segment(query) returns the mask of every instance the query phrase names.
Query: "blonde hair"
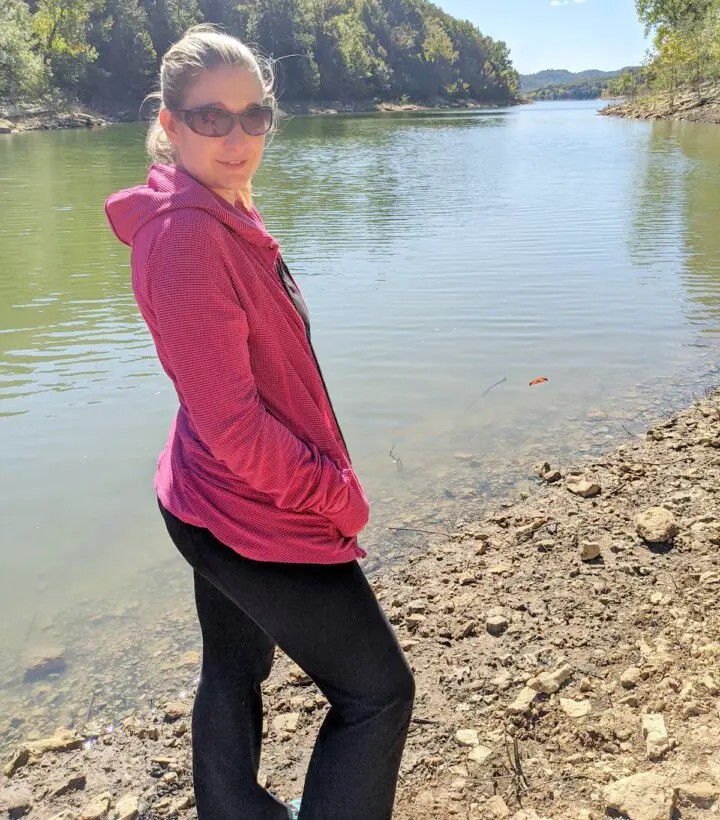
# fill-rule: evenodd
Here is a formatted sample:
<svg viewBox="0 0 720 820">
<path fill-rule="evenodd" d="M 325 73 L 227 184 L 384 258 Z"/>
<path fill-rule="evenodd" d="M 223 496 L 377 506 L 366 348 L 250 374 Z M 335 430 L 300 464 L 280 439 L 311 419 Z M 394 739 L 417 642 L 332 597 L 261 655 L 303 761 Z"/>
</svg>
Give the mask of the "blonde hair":
<svg viewBox="0 0 720 820">
<path fill-rule="evenodd" d="M 230 67 L 247 70 L 256 77 L 262 86 L 266 104 L 276 108 L 274 89 L 275 80 L 272 62 L 258 54 L 237 38 L 222 32 L 212 25 L 204 24 L 192 27 L 167 51 L 162 60 L 160 75 L 160 90 L 146 98 L 158 100 L 161 108 L 172 109 L 183 108 L 188 89 L 203 70 L 212 70 L 222 67 Z M 173 146 L 162 128 L 158 112 L 154 117 L 147 134 L 146 151 L 153 162 L 175 164 L 175 154 Z"/>
</svg>

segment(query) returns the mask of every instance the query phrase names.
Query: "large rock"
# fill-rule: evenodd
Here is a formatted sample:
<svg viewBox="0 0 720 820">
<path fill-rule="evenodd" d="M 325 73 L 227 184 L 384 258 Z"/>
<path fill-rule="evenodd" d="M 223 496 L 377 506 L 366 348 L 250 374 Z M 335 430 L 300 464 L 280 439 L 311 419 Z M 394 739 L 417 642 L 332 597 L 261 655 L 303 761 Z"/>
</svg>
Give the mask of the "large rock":
<svg viewBox="0 0 720 820">
<path fill-rule="evenodd" d="M 473 747 L 479 746 L 479 739 L 477 731 L 473 729 L 461 729 L 456 731 L 456 739 L 461 745 Z"/>
<path fill-rule="evenodd" d="M 81 816 L 81 820 L 105 820 L 108 814 L 112 797 L 109 792 L 105 792 L 92 800 L 83 810 Z"/>
<path fill-rule="evenodd" d="M 559 703 L 561 709 L 568 717 L 575 718 L 580 718 L 588 715 L 591 711 L 591 702 L 587 700 L 577 701 L 572 699 L 560 698 Z"/>
<path fill-rule="evenodd" d="M 139 801 L 137 795 L 129 794 L 121 798 L 117 803 L 115 810 L 115 816 L 116 820 L 136 820 L 139 816 Z"/>
<path fill-rule="evenodd" d="M 675 517 L 671 512 L 661 507 L 651 507 L 639 514 L 635 520 L 636 533 L 647 543 L 665 543 L 675 538 L 679 531 Z"/>
<path fill-rule="evenodd" d="M 601 494 L 601 487 L 597 482 L 581 477 L 569 477 L 566 481 L 566 488 L 573 494 L 586 498 L 591 498 Z"/>
<path fill-rule="evenodd" d="M 75 730 L 60 730 L 50 737 L 27 743 L 26 747 L 32 757 L 39 757 L 46 753 L 55 752 L 71 751 L 80 747 L 84 741 L 84 737 Z"/>
<path fill-rule="evenodd" d="M 287 684 L 295 686 L 306 686 L 311 684 L 312 680 L 299 666 L 292 664 L 287 674 L 286 681 Z"/>
<path fill-rule="evenodd" d="M 535 515 L 525 524 L 517 527 L 516 532 L 516 537 L 519 541 L 526 540 L 548 523 L 550 519 L 546 516 L 542 515 Z"/>
<path fill-rule="evenodd" d="M 6 777 L 11 778 L 15 773 L 18 770 L 27 764 L 30 757 L 30 753 L 26 746 L 22 746 L 16 750 L 10 760 L 4 767 L 4 773 Z"/>
<path fill-rule="evenodd" d="M 14 128 L 13 124 L 9 121 L 4 119 L 0 119 L 0 134 L 8 134 L 13 132 Z"/>
<path fill-rule="evenodd" d="M 713 676 L 709 673 L 700 680 L 701 684 L 707 689 L 708 693 L 712 696 L 716 696 L 720 695 L 720 686 Z"/>
<path fill-rule="evenodd" d="M 495 795 L 486 802 L 484 809 L 489 820 L 506 820 L 510 818 L 511 814 L 503 798 L 499 795 Z"/>
<path fill-rule="evenodd" d="M 647 714 L 642 716 L 641 723 L 643 736 L 646 742 L 647 757 L 651 760 L 660 760 L 666 754 L 670 747 L 668 735 L 663 716 L 662 714 Z"/>
<path fill-rule="evenodd" d="M 276 716 L 273 722 L 273 728 L 278 732 L 288 732 L 293 733 L 297 731 L 300 714 L 298 713 L 288 713 Z"/>
<path fill-rule="evenodd" d="M 543 462 L 535 465 L 535 474 L 547 483 L 554 483 L 560 480 L 562 476 L 560 470 L 552 468 L 548 462 Z"/>
<path fill-rule="evenodd" d="M 513 703 L 508 706 L 507 711 L 508 715 L 519 715 L 523 714 L 529 710 L 534 700 L 538 694 L 538 692 L 526 685 L 520 692 Z"/>
<path fill-rule="evenodd" d="M 583 539 L 580 543 L 580 556 L 582 561 L 587 562 L 595 560 L 601 556 L 601 544 L 596 540 Z"/>
<path fill-rule="evenodd" d="M 188 793 L 180 798 L 172 805 L 172 811 L 184 811 L 195 806 L 195 798 L 192 793 Z"/>
<path fill-rule="evenodd" d="M 678 795 L 681 801 L 689 803 L 700 809 L 712 809 L 720 798 L 720 786 L 708 781 L 681 784 L 678 788 Z"/>
<path fill-rule="evenodd" d="M 642 679 L 642 674 L 640 669 L 636 667 L 630 667 L 621 674 L 620 679 L 621 685 L 626 689 L 633 689 L 641 683 Z"/>
<path fill-rule="evenodd" d="M 487 632 L 491 635 L 497 637 L 501 636 L 507 629 L 509 624 L 508 619 L 501 615 L 494 615 L 486 619 L 486 626 Z"/>
<path fill-rule="evenodd" d="M 49 791 L 50 796 L 55 798 L 66 794 L 72 791 L 85 790 L 87 779 L 85 774 L 75 774 L 66 776 L 50 785 Z"/>
<path fill-rule="evenodd" d="M 479 745 L 472 748 L 468 755 L 468 760 L 478 763 L 483 763 L 492 755 L 493 751 L 490 747 Z"/>
<path fill-rule="evenodd" d="M 621 779 L 606 786 L 603 791 L 604 800 L 607 808 L 621 813 L 631 820 L 672 820 L 675 804 L 675 791 L 662 776 L 653 772 L 645 772 Z"/>
<path fill-rule="evenodd" d="M 5 775 L 10 778 L 21 768 L 28 764 L 31 758 L 38 758 L 47 753 L 69 751 L 79 748 L 85 739 L 75 730 L 59 730 L 54 736 L 36 741 L 26 743 L 18 748 L 4 768 Z"/>
<path fill-rule="evenodd" d="M 163 709 L 165 722 L 174 722 L 188 716 L 192 712 L 191 704 L 186 701 L 183 700 L 179 701 L 171 701 L 166 703 Z"/>
<path fill-rule="evenodd" d="M 560 688 L 573 674 L 573 668 L 568 664 L 564 664 L 557 669 L 551 672 L 542 672 L 537 677 L 530 680 L 527 684 L 530 688 L 548 695 L 555 694 Z"/>
</svg>

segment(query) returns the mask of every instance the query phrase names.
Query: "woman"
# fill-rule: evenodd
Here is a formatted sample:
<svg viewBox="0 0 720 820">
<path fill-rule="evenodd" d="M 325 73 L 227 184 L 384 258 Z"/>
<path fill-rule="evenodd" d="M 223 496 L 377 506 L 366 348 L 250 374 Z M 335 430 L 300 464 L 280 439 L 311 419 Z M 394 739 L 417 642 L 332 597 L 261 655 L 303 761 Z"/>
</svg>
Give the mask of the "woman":
<svg viewBox="0 0 720 820">
<path fill-rule="evenodd" d="M 253 206 L 251 184 L 276 116 L 271 81 L 251 51 L 238 40 L 208 27 L 195 27 L 170 49 L 162 61 L 159 118 L 148 133 L 147 148 L 153 164 L 147 184 L 112 195 L 105 208 L 116 237 L 131 247 L 133 289 L 163 367 L 176 388 L 180 407 L 158 466 L 155 487 L 170 537 L 194 571 L 196 604 L 203 637 L 202 671 L 193 713 L 193 767 L 199 820 L 384 820 L 391 817 L 398 771 L 412 711 L 415 683 L 396 638 L 356 560 L 364 555 L 355 538 L 367 523 L 369 506 L 354 472 L 311 345 L 307 309 L 273 239 Z M 276 644 L 311 676 L 331 704 L 312 753 L 301 804 L 284 804 L 257 784 L 263 717 L 261 684 L 269 676 Z"/>
</svg>

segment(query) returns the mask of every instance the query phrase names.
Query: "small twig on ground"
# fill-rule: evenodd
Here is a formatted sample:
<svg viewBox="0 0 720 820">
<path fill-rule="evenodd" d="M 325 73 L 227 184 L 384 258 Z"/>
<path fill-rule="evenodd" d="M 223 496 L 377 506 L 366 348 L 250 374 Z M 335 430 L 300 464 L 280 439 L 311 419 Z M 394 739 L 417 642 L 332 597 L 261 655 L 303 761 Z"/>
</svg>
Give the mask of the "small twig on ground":
<svg viewBox="0 0 720 820">
<path fill-rule="evenodd" d="M 632 481 L 629 481 L 622 483 L 617 487 L 609 491 L 606 495 L 607 498 L 612 497 L 619 493 L 632 483 Z"/>
<path fill-rule="evenodd" d="M 440 531 L 432 531 L 423 529 L 402 527 L 388 527 L 388 530 L 395 534 L 399 532 L 411 532 L 427 534 L 432 535 L 438 535 Z"/>
<path fill-rule="evenodd" d="M 670 460 L 663 463 L 666 465 L 670 465 L 686 461 L 692 461 L 692 455 L 686 455 L 679 458 Z M 632 459 L 633 463 L 651 466 L 658 466 L 657 460 L 649 461 L 645 461 L 638 459 Z"/>
<path fill-rule="evenodd" d="M 513 774 L 516 796 L 519 803 L 522 794 L 529 790 L 529 785 L 522 768 L 522 760 L 519 748 L 518 737 L 512 737 L 512 743 L 508 743 L 508 736 L 506 733 L 506 741 L 505 746 L 510 768 Z"/>
<path fill-rule="evenodd" d="M 88 709 L 86 719 L 86 723 L 89 723 L 93 708 L 96 694 L 95 691 L 93 691 Z"/>
<path fill-rule="evenodd" d="M 423 725 L 438 725 L 439 721 L 421 717 L 413 717 L 411 722 Z"/>
<path fill-rule="evenodd" d="M 66 723 L 66 729 L 73 729 L 77 722 L 77 711 L 73 711 L 70 707 L 68 710 L 68 719 Z"/>
<path fill-rule="evenodd" d="M 38 613 L 37 609 L 34 613 L 32 618 L 28 626 L 25 637 L 27 641 L 30 637 L 35 624 L 38 617 Z"/>
<path fill-rule="evenodd" d="M 628 429 L 625 425 L 625 424 L 621 422 L 620 425 L 628 436 L 631 438 L 636 438 L 637 436 L 630 431 Z"/>
<path fill-rule="evenodd" d="M 604 676 L 592 670 L 591 668 L 582 666 L 578 666 L 576 670 L 587 676 L 592 677 L 601 680 L 605 680 Z"/>
<path fill-rule="evenodd" d="M 503 377 L 503 378 L 491 385 L 480 395 L 475 398 L 471 402 L 468 406 L 468 410 L 475 405 L 474 404 L 480 399 L 488 395 L 490 391 L 502 384 L 507 382 L 507 377 Z"/>
<path fill-rule="evenodd" d="M 391 459 L 395 462 L 397 470 L 402 472 L 403 468 L 403 463 L 395 451 L 395 445 L 394 443 L 390 450 L 389 455 Z"/>
</svg>

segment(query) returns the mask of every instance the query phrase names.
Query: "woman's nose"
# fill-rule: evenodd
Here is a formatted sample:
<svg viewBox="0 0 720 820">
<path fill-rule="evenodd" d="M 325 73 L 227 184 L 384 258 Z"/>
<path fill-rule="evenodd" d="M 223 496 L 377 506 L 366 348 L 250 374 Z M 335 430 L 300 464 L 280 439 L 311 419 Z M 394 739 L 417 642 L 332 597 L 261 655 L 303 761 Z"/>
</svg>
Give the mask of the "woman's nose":
<svg viewBox="0 0 720 820">
<path fill-rule="evenodd" d="M 226 138 L 226 144 L 233 146 L 239 146 L 247 140 L 247 136 L 244 131 L 241 125 L 238 122 Z"/>
</svg>

